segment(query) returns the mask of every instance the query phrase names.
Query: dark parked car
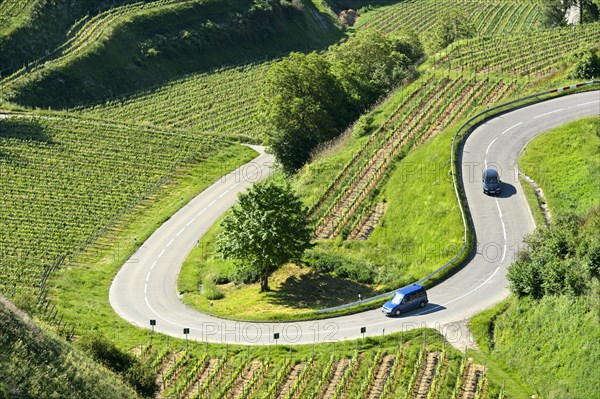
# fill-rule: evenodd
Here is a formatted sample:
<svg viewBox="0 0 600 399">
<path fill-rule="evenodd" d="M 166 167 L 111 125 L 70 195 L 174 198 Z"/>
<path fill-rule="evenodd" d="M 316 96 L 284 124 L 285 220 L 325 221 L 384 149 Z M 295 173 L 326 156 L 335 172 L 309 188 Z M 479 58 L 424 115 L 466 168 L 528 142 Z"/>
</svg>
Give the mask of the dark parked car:
<svg viewBox="0 0 600 399">
<path fill-rule="evenodd" d="M 414 309 L 418 307 L 423 308 L 428 303 L 428 299 L 426 291 L 424 287 L 418 284 L 413 284 L 399 289 L 391 299 L 383 305 L 382 312 L 387 316 L 393 315 L 397 316 L 403 313 Z"/>
<path fill-rule="evenodd" d="M 482 177 L 483 193 L 488 194 L 499 194 L 501 191 L 501 181 L 498 172 L 494 169 L 485 169 L 483 172 Z"/>
</svg>

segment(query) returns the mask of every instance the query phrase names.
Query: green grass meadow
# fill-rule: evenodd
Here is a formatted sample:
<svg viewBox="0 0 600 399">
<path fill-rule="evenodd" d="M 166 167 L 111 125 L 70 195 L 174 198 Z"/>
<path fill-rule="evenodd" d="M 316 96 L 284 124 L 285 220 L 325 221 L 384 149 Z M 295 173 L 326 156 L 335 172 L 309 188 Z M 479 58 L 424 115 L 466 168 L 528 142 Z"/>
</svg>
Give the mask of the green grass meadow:
<svg viewBox="0 0 600 399">
<path fill-rule="evenodd" d="M 586 212 L 589 208 L 600 203 L 600 147 L 600 117 L 593 117 L 576 121 L 554 129 L 535 138 L 527 144 L 526 150 L 522 154 L 518 164 L 524 173 L 534 179 L 543 189 L 551 213 L 556 214 L 568 212 L 579 214 Z"/>
</svg>

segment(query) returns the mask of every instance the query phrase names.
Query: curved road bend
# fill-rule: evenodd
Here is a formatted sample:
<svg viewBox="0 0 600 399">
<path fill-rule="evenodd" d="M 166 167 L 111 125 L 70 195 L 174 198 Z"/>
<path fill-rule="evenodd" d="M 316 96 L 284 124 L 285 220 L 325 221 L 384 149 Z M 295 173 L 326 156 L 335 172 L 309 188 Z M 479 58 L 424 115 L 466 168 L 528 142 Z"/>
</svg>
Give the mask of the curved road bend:
<svg viewBox="0 0 600 399">
<path fill-rule="evenodd" d="M 367 337 L 422 327 L 443 328 L 462 321 L 508 296 L 506 272 L 525 236 L 534 229 L 535 225 L 518 179 L 516 165 L 519 153 L 529 140 L 542 132 L 570 121 L 600 113 L 600 90 L 558 98 L 513 111 L 490 120 L 475 130 L 465 142 L 462 158 L 463 182 L 474 222 L 477 239 L 477 252 L 469 264 L 445 281 L 429 290 L 430 304 L 422 311 L 415 311 L 400 318 L 385 318 L 378 309 L 351 315 L 316 321 L 281 323 L 238 322 L 220 319 L 194 310 L 181 303 L 176 290 L 176 279 L 181 266 L 198 239 L 236 200 L 236 195 L 254 181 L 266 176 L 273 159 L 263 153 L 252 162 L 228 175 L 203 192 L 161 226 L 128 261 L 116 276 L 110 290 L 110 301 L 117 314 L 133 324 L 149 329 L 149 319 L 157 320 L 156 331 L 184 339 L 183 328 L 189 328 L 191 340 L 225 343 L 254 344 L 272 344 L 275 331 L 281 334 L 278 343 L 295 344 L 361 338 L 360 327 L 367 327 Z M 482 170 L 486 164 L 499 170 L 504 184 L 502 194 L 497 197 L 483 195 L 480 180 Z"/>
</svg>

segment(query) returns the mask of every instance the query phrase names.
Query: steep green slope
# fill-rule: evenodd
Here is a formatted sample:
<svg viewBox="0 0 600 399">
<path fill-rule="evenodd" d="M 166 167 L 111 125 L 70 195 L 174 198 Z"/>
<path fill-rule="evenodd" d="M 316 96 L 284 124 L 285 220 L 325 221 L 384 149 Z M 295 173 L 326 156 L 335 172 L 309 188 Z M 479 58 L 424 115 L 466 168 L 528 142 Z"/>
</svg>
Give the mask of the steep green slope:
<svg viewBox="0 0 600 399">
<path fill-rule="evenodd" d="M 0 398 L 124 398 L 138 398 L 135 392 L 108 370 L 93 361 L 82 352 L 70 344 L 44 331 L 0 294 Z"/>
<path fill-rule="evenodd" d="M 522 257 L 536 259 L 541 250 L 548 266 L 540 271 L 525 272 L 523 266 L 519 267 L 519 273 L 528 275 L 526 279 L 540 285 L 545 294 L 515 296 L 499 305 L 474 317 L 471 323 L 477 342 L 484 351 L 510 373 L 515 374 L 542 397 L 551 399 L 558 398 L 588 399 L 600 392 L 600 385 L 597 372 L 597 362 L 600 357 L 600 285 L 598 278 L 600 251 L 600 241 L 596 235 L 600 224 L 600 213 L 597 209 L 581 224 L 571 228 L 563 222 L 549 228 L 542 248 L 538 245 L 527 255 Z M 586 272 L 589 267 L 592 271 Z"/>
<path fill-rule="evenodd" d="M 179 2 L 152 2 L 147 5 L 117 9 L 77 32 L 82 37 L 74 40 L 73 48 L 57 59 L 33 70 L 27 76 L 16 81 L 9 79 L 0 94 L 11 101 L 27 106 L 60 108 L 94 102 L 143 89 L 150 88 L 194 72 L 206 71 L 226 65 L 271 58 L 292 50 L 303 50 L 322 47 L 340 37 L 340 32 L 327 23 L 323 24 L 311 13 L 315 11 L 310 1 L 262 0 L 188 0 Z M 102 24 L 102 33 L 92 40 L 86 40 L 85 35 L 98 24 Z"/>
<path fill-rule="evenodd" d="M 0 72 L 4 75 L 21 66 L 47 54 L 52 51 L 70 36 L 70 28 L 77 20 L 85 20 L 101 11 L 117 5 L 122 5 L 135 2 L 139 0 L 84 0 L 55 1 L 45 0 L 5 0 L 0 3 Z"/>
<path fill-rule="evenodd" d="M 557 128 L 534 139 L 527 146 L 519 161 L 519 165 L 523 172 L 539 184 L 543 189 L 551 213 L 556 214 L 568 212 L 583 213 L 593 205 L 598 205 L 600 201 L 600 136 L 600 117 L 583 119 Z M 547 157 L 550 152 L 553 157 Z"/>
</svg>

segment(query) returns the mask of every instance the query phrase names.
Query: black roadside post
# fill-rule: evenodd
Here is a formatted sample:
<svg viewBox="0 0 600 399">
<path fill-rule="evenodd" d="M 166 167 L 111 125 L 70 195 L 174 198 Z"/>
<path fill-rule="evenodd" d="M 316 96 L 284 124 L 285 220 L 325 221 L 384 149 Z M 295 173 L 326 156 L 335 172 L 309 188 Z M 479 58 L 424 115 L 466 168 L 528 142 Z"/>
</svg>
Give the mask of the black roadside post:
<svg viewBox="0 0 600 399">
<path fill-rule="evenodd" d="M 190 329 L 188 328 L 184 328 L 183 330 L 183 334 L 187 335 L 186 336 L 186 353 L 188 349 L 188 336 L 190 332 Z"/>
<path fill-rule="evenodd" d="M 277 346 L 277 340 L 279 339 L 280 335 L 279 333 L 275 333 L 274 332 L 273 337 L 275 341 L 275 345 Z"/>
<path fill-rule="evenodd" d="M 360 331 L 360 333 L 361 331 L 363 342 L 365 338 L 366 328 L 367 327 L 361 327 Z"/>
<path fill-rule="evenodd" d="M 156 321 L 155 319 L 151 319 L 150 322 L 151 329 L 150 338 L 150 346 L 152 346 L 152 341 L 153 337 L 154 329 L 156 325 Z"/>
</svg>

